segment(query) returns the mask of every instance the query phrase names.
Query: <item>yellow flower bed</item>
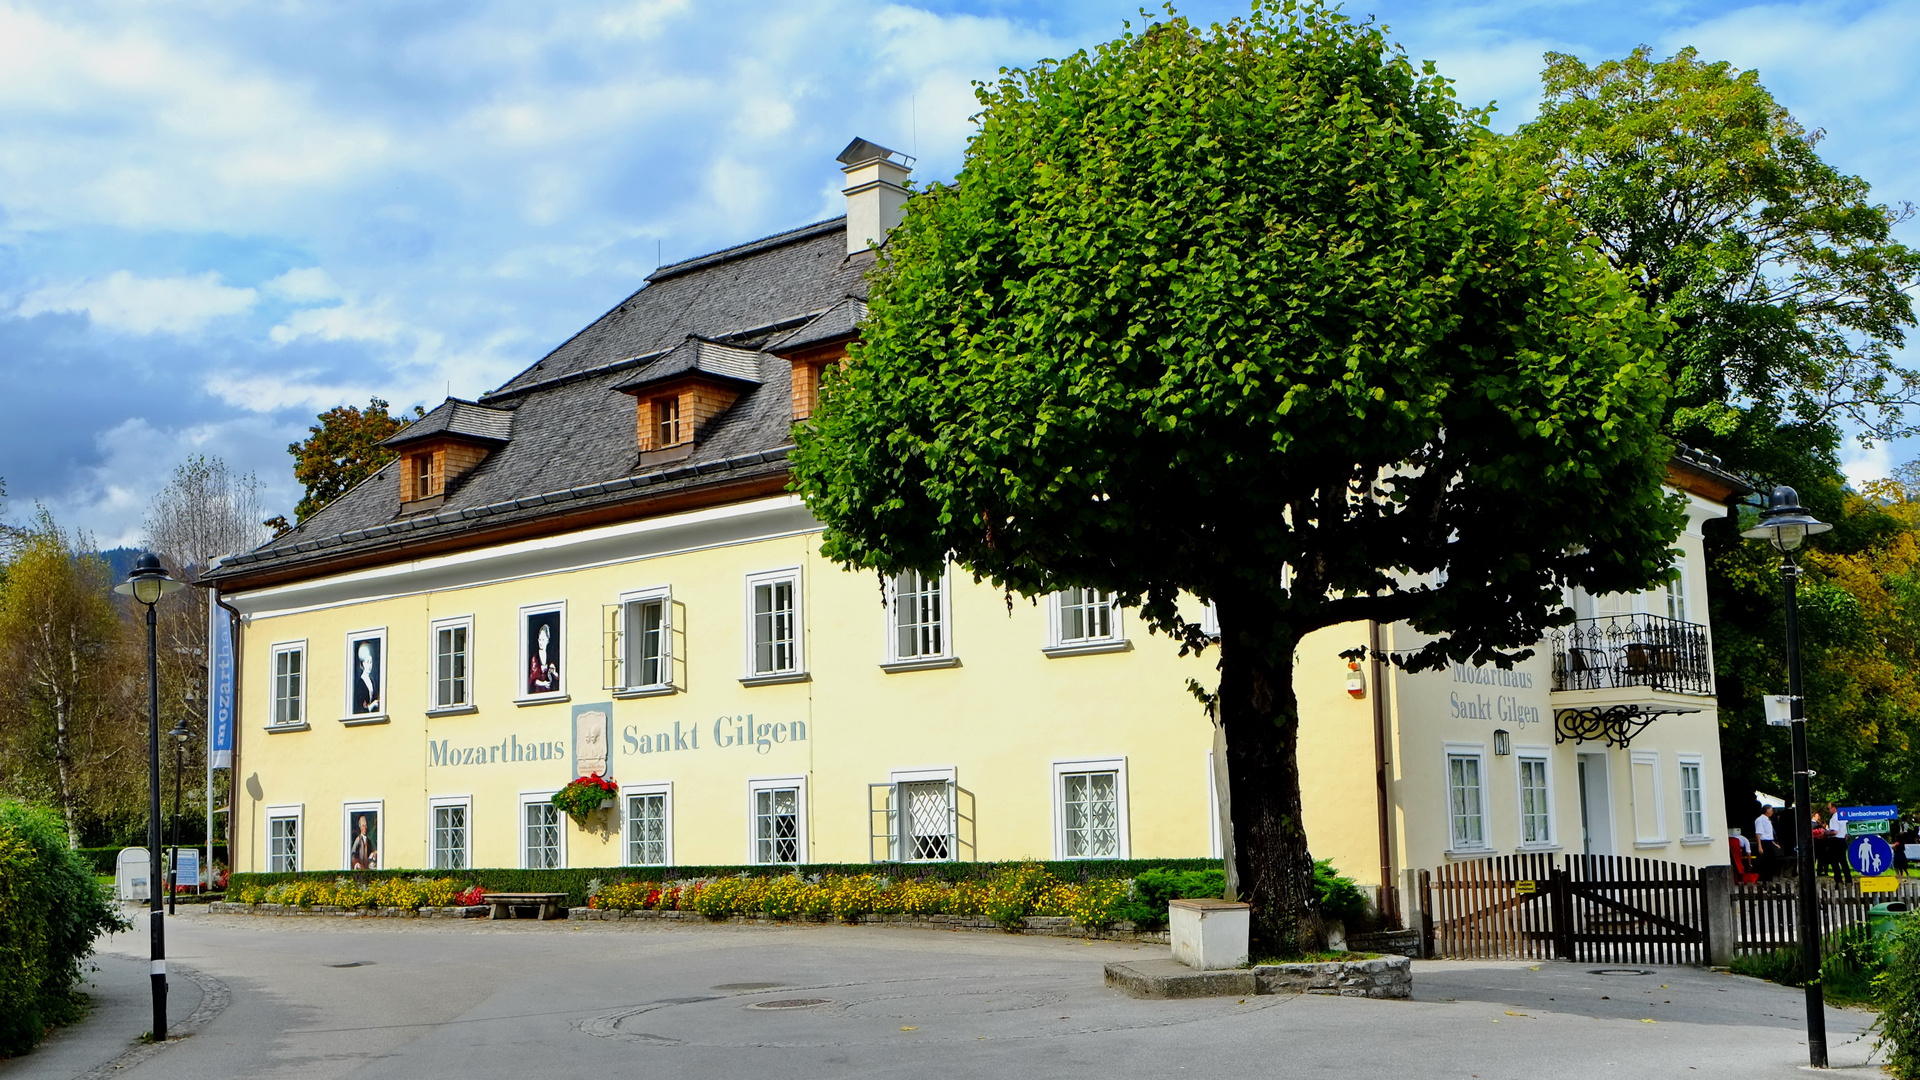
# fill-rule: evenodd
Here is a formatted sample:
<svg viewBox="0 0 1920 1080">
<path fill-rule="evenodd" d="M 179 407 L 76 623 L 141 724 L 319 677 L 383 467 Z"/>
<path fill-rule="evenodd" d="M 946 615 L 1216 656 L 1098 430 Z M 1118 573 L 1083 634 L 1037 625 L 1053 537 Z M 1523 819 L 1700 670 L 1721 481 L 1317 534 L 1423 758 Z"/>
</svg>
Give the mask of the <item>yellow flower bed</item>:
<svg viewBox="0 0 1920 1080">
<path fill-rule="evenodd" d="M 243 904 L 268 903 L 302 907 L 324 906 L 417 909 L 421 907 L 442 907 L 451 905 L 460 886 L 452 880 L 423 878 L 383 878 L 366 885 L 355 884 L 350 878 L 342 877 L 333 880 L 303 879 L 262 887 L 254 886 L 240 890 L 236 899 Z"/>
</svg>

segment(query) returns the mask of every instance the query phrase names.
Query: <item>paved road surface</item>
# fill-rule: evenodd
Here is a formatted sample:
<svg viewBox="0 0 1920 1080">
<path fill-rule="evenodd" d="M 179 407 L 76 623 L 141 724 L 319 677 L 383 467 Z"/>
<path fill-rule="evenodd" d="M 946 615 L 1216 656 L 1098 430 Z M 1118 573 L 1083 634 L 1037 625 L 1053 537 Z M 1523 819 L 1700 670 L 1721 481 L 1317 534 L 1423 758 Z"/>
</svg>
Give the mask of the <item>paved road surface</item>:
<svg viewBox="0 0 1920 1080">
<path fill-rule="evenodd" d="M 586 1077 L 898 1077 L 937 1068 L 946 1077 L 1178 1076 L 1560 1078 L 1725 1077 L 1737 1080 L 1805 1075 L 1799 992 L 1691 968 L 1601 976 L 1585 965 L 1437 962 L 1417 964 L 1415 1002 L 1289 997 L 1153 1002 L 1130 999 L 1101 985 L 1101 964 L 1164 948 L 992 934 L 833 926 L 759 927 L 217 916 L 183 910 L 167 931 L 176 973 L 174 1015 L 191 1030 L 186 1038 L 113 1062 L 147 1026 L 142 937 L 122 935 L 103 946 L 97 1016 L 30 1056 L 0 1065 L 0 1080 L 108 1075 L 136 1080 L 513 1078 Z M 1867 1076 L 1863 1012 L 1829 1011 L 1834 1062 Z"/>
</svg>

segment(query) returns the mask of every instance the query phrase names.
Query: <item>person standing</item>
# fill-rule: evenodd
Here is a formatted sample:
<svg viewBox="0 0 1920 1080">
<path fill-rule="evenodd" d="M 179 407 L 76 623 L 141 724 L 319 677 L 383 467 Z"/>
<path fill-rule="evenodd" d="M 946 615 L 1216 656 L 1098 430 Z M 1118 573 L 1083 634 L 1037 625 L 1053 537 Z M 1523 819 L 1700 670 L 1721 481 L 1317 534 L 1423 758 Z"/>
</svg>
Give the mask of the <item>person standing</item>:
<svg viewBox="0 0 1920 1080">
<path fill-rule="evenodd" d="M 1847 858 L 1848 831 L 1846 820 L 1835 804 L 1829 803 L 1827 809 L 1827 834 L 1821 852 L 1822 858 L 1830 864 L 1833 877 L 1838 882 L 1851 882 L 1854 876 Z"/>
<path fill-rule="evenodd" d="M 1759 857 L 1759 872 L 1762 880 L 1771 880 L 1782 854 L 1782 850 L 1775 836 L 1773 806 L 1762 806 L 1760 813 L 1754 821 L 1754 835 Z"/>
</svg>

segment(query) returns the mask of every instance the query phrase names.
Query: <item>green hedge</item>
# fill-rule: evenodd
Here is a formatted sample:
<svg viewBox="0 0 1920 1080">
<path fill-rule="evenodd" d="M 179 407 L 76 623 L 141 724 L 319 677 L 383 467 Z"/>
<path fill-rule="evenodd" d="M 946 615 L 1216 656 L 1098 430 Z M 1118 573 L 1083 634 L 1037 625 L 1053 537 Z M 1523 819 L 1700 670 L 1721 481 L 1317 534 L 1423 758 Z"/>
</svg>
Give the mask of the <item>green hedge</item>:
<svg viewBox="0 0 1920 1080">
<path fill-rule="evenodd" d="M 1885 1053 L 1888 1071 L 1904 1080 L 1920 1080 L 1920 914 L 1908 914 L 1897 922 L 1883 958 L 1883 967 L 1874 982 L 1880 1012 L 1877 1050 Z"/>
<path fill-rule="evenodd" d="M 91 868 L 91 872 L 97 875 L 113 876 L 116 872 L 117 856 L 125 847 L 86 847 L 77 849 L 75 853 Z M 226 844 L 216 843 L 213 850 L 213 858 L 220 866 L 229 864 Z M 193 849 L 205 853 L 205 844 L 181 844 L 182 850 Z M 139 848 L 145 845 L 127 845 Z M 164 852 L 172 849 L 163 847 Z"/>
<path fill-rule="evenodd" d="M 235 873 L 228 883 L 228 896 L 236 895 L 242 890 L 306 878 L 328 880 L 346 876 L 362 882 L 391 876 L 449 878 L 492 891 L 567 893 L 569 906 L 585 906 L 589 881 L 596 880 L 608 885 L 630 881 L 654 881 L 737 876 L 780 876 L 797 871 L 803 875 L 836 873 L 844 875 L 881 874 L 897 879 L 926 879 L 946 881 L 991 881 L 1001 868 L 1015 863 L 947 862 L 943 863 L 809 864 L 797 867 L 757 865 L 574 868 L 547 870 L 488 868 L 458 871 L 403 869 L 352 872 L 336 870 L 293 873 Z M 1072 883 L 1103 879 L 1132 878 L 1148 870 L 1200 871 L 1220 869 L 1220 862 L 1212 859 L 1056 860 L 1039 864 L 1059 880 Z"/>
<path fill-rule="evenodd" d="M 0 800 L 0 1058 L 30 1051 L 50 1027 L 78 1019 L 85 1011 L 86 997 L 78 990 L 82 963 L 100 932 L 130 927 L 117 913 L 106 891 L 95 881 L 91 866 L 68 847 L 64 826 L 52 812 L 9 800 Z"/>
</svg>

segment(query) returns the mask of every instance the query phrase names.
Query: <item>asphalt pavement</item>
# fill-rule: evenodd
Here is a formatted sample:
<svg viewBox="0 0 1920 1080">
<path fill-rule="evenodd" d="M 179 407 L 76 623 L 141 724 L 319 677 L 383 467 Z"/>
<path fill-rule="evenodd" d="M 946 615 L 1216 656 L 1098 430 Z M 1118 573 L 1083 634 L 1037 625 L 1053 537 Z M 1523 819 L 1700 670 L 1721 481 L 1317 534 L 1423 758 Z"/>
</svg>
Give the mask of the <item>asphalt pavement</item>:
<svg viewBox="0 0 1920 1080">
<path fill-rule="evenodd" d="M 1134 1000 L 1102 985 L 1103 963 L 1163 953 L 1164 946 L 864 926 L 444 921 L 218 915 L 183 909 L 167 926 L 180 1037 L 158 1047 L 133 1042 L 148 1025 L 143 936 L 121 935 L 102 943 L 95 1015 L 24 1058 L 0 1063 L 0 1080 L 117 1076 L 136 1080 L 514 1078 L 668 1075 L 678 1078 L 889 1077 L 938 1067 L 943 1077 L 1178 1076 L 1556 1078 L 1802 1076 L 1806 1057 L 1800 992 L 1702 969 L 1441 961 L 1416 963 L 1413 1002 L 1285 996 L 1164 1001 Z M 1879 1075 L 1859 1034 L 1872 1018 L 1862 1011 L 1828 1010 L 1833 1062 L 1849 1075 Z"/>
</svg>

